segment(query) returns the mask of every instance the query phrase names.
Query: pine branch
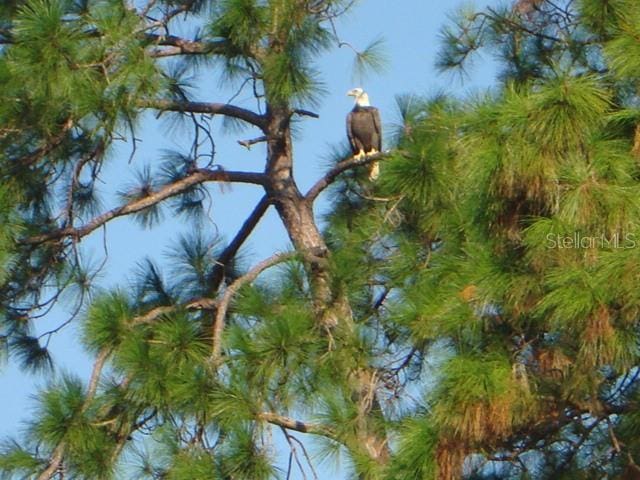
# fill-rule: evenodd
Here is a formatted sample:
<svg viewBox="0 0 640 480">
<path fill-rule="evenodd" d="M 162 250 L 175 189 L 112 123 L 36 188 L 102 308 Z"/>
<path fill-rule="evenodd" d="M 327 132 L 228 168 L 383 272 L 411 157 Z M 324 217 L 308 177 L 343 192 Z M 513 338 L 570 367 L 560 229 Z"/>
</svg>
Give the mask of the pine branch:
<svg viewBox="0 0 640 480">
<path fill-rule="evenodd" d="M 168 100 L 156 99 L 154 100 L 144 100 L 139 102 L 140 108 L 148 108 L 163 111 L 183 112 L 207 114 L 218 114 L 238 119 L 244 121 L 257 127 L 264 131 L 267 126 L 267 121 L 266 117 L 249 110 L 234 105 L 221 103 L 212 103 Z"/>
<path fill-rule="evenodd" d="M 297 109 L 292 112 L 300 116 L 306 116 L 317 119 L 320 118 L 320 115 L 314 112 L 307 110 L 301 109 Z"/>
<path fill-rule="evenodd" d="M 51 457 L 47 468 L 42 472 L 38 475 L 37 480 L 48 480 L 52 478 L 56 473 L 62 462 L 64 455 L 65 447 L 65 443 L 59 443 L 56 447 Z"/>
<path fill-rule="evenodd" d="M 190 310 L 208 310 L 215 311 L 217 308 L 217 302 L 210 298 L 201 297 L 203 298 L 198 298 L 192 299 L 185 303 L 177 305 L 161 306 L 152 309 L 145 314 L 137 316 L 132 319 L 132 324 L 136 325 L 140 324 L 151 323 L 161 316 L 173 313 L 177 310 L 181 309 Z"/>
<path fill-rule="evenodd" d="M 345 171 L 377 161 L 383 158 L 387 155 L 387 152 L 380 152 L 357 160 L 355 157 L 350 157 L 338 163 L 325 174 L 324 177 L 314 184 L 305 195 L 305 201 L 309 203 L 313 203 L 320 193 L 335 181 L 338 176 Z"/>
<path fill-rule="evenodd" d="M 262 143 L 266 142 L 268 140 L 267 136 L 261 136 L 256 138 L 247 140 L 238 140 L 238 144 L 250 150 L 251 146 L 255 144 Z"/>
<path fill-rule="evenodd" d="M 110 349 L 103 349 L 99 354 L 94 364 L 88 387 L 86 396 L 80 410 L 81 414 L 85 412 L 89 407 L 95 396 L 102 371 L 111 352 Z M 49 480 L 56 474 L 63 460 L 66 447 L 64 441 L 61 441 L 54 450 L 46 469 L 38 475 L 37 480 Z"/>
<path fill-rule="evenodd" d="M 298 252 L 289 252 L 276 254 L 260 262 L 244 275 L 235 280 L 227 289 L 219 303 L 213 325 L 213 345 L 211 358 L 213 362 L 217 361 L 221 352 L 221 337 L 225 324 L 225 318 L 228 308 L 233 297 L 242 286 L 253 281 L 265 270 L 275 265 L 283 262 L 294 257 Z"/>
<path fill-rule="evenodd" d="M 15 168 L 20 167 L 30 166 L 41 160 L 62 144 L 67 137 L 68 132 L 74 127 L 74 122 L 72 118 L 68 118 L 62 126 L 61 131 L 51 138 L 43 145 L 31 153 L 21 158 Z"/>
<path fill-rule="evenodd" d="M 305 422 L 269 412 L 262 412 L 258 414 L 258 419 L 280 427 L 299 432 L 320 435 L 333 439 L 336 439 L 336 433 L 326 426 L 321 424 Z"/>
<path fill-rule="evenodd" d="M 215 294 L 220 284 L 224 278 L 224 270 L 229 261 L 236 255 L 239 249 L 254 229 L 270 205 L 270 200 L 265 195 L 256 206 L 244 223 L 234 238 L 217 258 L 212 277 L 211 287 L 211 291 Z M 183 308 L 187 310 L 207 310 L 216 311 L 218 308 L 218 302 L 210 298 L 203 297 L 190 300 L 182 305 L 164 306 L 156 307 L 145 314 L 138 316 L 133 319 L 134 324 L 148 323 L 152 322 L 161 316 L 172 313 L 178 309 Z"/>
<path fill-rule="evenodd" d="M 148 33 L 145 36 L 152 44 L 158 47 L 167 47 L 151 53 L 151 57 L 161 57 L 178 55 L 211 54 L 216 54 L 223 53 L 226 46 L 226 41 L 222 40 L 218 41 L 204 41 L 190 40 L 173 35 L 161 35 Z"/>
<path fill-rule="evenodd" d="M 150 311 L 143 315 L 137 316 L 132 319 L 131 324 L 136 325 L 150 323 L 156 320 L 160 316 L 172 313 L 182 307 L 179 305 L 171 305 L 169 306 L 162 306 L 151 309 Z"/>
<path fill-rule="evenodd" d="M 23 239 L 20 243 L 26 245 L 36 245 L 66 237 L 71 237 L 79 239 L 87 235 L 115 218 L 132 214 L 153 206 L 169 198 L 182 193 L 195 185 L 208 181 L 221 182 L 234 182 L 261 185 L 265 184 L 265 175 L 260 173 L 202 169 L 198 169 L 189 175 L 173 183 L 167 185 L 143 198 L 132 201 L 126 204 L 108 211 L 96 217 L 83 226 L 62 228 L 51 232 Z"/>
<path fill-rule="evenodd" d="M 242 245 L 253 231 L 262 217 L 266 212 L 271 203 L 268 196 L 264 196 L 259 202 L 249 216 L 245 221 L 236 235 L 216 260 L 216 265 L 212 277 L 212 285 L 211 290 L 216 291 L 224 278 L 224 271 L 226 266 L 235 256 Z"/>
</svg>

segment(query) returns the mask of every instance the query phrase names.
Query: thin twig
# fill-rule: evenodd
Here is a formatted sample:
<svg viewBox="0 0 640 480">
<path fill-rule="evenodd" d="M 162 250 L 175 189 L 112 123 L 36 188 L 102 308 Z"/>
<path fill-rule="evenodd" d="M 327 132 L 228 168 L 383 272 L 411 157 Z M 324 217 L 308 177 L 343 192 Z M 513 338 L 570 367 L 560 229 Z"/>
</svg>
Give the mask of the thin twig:
<svg viewBox="0 0 640 480">
<path fill-rule="evenodd" d="M 238 144 L 250 150 L 251 146 L 255 144 L 262 143 L 266 142 L 268 140 L 267 136 L 261 136 L 256 138 L 247 140 L 238 140 Z"/>
<path fill-rule="evenodd" d="M 296 109 L 292 112 L 294 113 L 301 116 L 306 116 L 317 119 L 320 118 L 320 115 L 314 112 L 302 109 Z"/>
<path fill-rule="evenodd" d="M 296 447 L 291 439 L 292 435 L 289 434 L 286 428 L 279 426 L 282 432 L 290 447 L 291 455 L 295 461 L 302 475 L 303 480 L 307 479 L 306 473 L 298 456 Z M 291 460 L 289 463 L 289 474 L 291 470 Z"/>
</svg>

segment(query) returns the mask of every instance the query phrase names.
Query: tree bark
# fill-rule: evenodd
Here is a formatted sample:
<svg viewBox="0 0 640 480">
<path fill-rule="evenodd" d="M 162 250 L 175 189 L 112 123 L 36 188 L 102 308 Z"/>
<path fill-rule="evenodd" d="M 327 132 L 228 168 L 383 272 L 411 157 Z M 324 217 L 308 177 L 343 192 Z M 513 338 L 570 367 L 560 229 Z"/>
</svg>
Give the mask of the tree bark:
<svg viewBox="0 0 640 480">
<path fill-rule="evenodd" d="M 336 326 L 339 319 L 332 312 L 333 301 L 328 262 L 329 251 L 314 219 L 312 205 L 306 202 L 293 177 L 293 152 L 290 127 L 290 120 L 293 113 L 288 107 L 270 107 L 267 113 L 266 135 L 267 139 L 267 161 L 266 170 L 267 180 L 265 188 L 280 217 L 295 248 L 302 256 L 310 275 L 315 312 L 319 317 L 321 326 L 328 328 Z"/>
<path fill-rule="evenodd" d="M 353 321 L 349 304 L 345 297 L 334 295 L 329 267 L 329 250 L 315 221 L 313 213 L 313 197 L 308 198 L 300 192 L 293 176 L 293 151 L 290 127 L 290 118 L 294 112 L 287 107 L 275 108 L 271 107 L 267 112 L 267 123 L 265 131 L 267 139 L 267 159 L 265 188 L 280 217 L 295 248 L 303 257 L 310 279 L 315 313 L 320 327 L 328 333 L 340 323 L 349 330 Z M 379 427 L 383 412 L 376 396 L 377 384 L 376 368 L 371 367 L 367 369 L 352 372 L 355 383 L 352 393 L 352 400 L 358 405 L 359 415 L 357 438 L 359 443 L 354 448 L 363 449 L 371 459 L 382 465 L 389 461 L 389 452 L 386 432 Z"/>
</svg>

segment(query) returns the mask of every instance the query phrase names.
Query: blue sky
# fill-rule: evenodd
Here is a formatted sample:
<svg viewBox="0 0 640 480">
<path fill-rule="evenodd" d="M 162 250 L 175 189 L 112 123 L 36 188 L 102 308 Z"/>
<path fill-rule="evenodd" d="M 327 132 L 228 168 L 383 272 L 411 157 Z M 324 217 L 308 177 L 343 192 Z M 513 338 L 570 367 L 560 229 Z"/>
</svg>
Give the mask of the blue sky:
<svg viewBox="0 0 640 480">
<path fill-rule="evenodd" d="M 463 84 L 459 75 L 437 73 L 434 64 L 439 43 L 438 32 L 450 13 L 461 4 L 457 1 L 405 0 L 362 0 L 354 11 L 338 23 L 339 35 L 357 48 L 362 48 L 379 37 L 383 38 L 387 60 L 385 71 L 360 79 L 353 77 L 353 52 L 347 48 L 337 48 L 318 59 L 317 66 L 327 93 L 313 110 L 320 114 L 320 119 L 304 118 L 295 141 L 295 176 L 304 192 L 326 169 L 328 153 L 331 147 L 345 142 L 345 116 L 352 107 L 352 99 L 345 95 L 348 89 L 360 85 L 368 91 L 372 104 L 379 107 L 386 130 L 400 120 L 394 104 L 396 95 L 408 93 L 427 96 L 442 92 L 463 96 L 469 93 L 487 89 L 494 83 L 495 71 L 491 58 L 478 58 Z M 146 232 L 126 219 L 117 221 L 107 227 L 109 255 L 100 279 L 101 286 L 125 285 L 137 263 L 147 255 L 161 263 L 168 244 L 193 227 L 170 219 L 161 227 Z M 121 145 L 116 148 L 103 176 L 104 190 L 120 190 L 133 178 L 132 171 L 146 164 L 158 166 L 162 149 L 180 150 L 184 132 L 170 132 L 162 122 L 142 121 L 138 133 L 142 140 L 138 155 L 131 165 L 127 164 L 130 145 Z M 12 362 L 0 368 L 0 378 L 3 394 L 0 398 L 0 437 L 19 436 L 21 423 L 28 418 L 33 402 L 31 397 L 51 376 L 33 376 L 19 371 Z M 229 240 L 262 195 L 259 187 L 235 186 L 222 190 L 215 185 L 210 188 L 213 200 L 206 232 L 213 235 L 217 231 Z M 224 133 L 218 127 L 216 135 L 216 162 L 231 170 L 263 170 L 264 145 L 257 145 L 249 152 L 237 144 L 235 140 L 252 138 L 256 132 Z M 51 339 L 50 345 L 57 365 L 56 372 L 71 371 L 86 379 L 89 375 L 92 362 L 79 345 L 77 329 L 78 319 L 68 328 Z M 253 263 L 272 254 L 289 248 L 286 234 L 274 212 L 270 211 L 260 224 L 244 250 L 247 260 Z M 202 78 L 197 100 L 226 101 L 232 94 L 206 73 Z M 95 232 L 92 238 L 83 241 L 83 253 L 95 263 L 101 262 L 104 256 L 101 232 Z M 42 332 L 66 319 L 67 312 L 59 308 L 47 319 L 39 320 L 35 330 Z M 242 106 L 253 107 L 249 93 L 234 101 Z M 344 468 L 338 467 L 337 471 L 329 470 L 333 479 L 346 478 Z M 114 198 L 105 196 L 105 208 L 113 206 Z M 319 208 L 329 199 L 322 198 Z"/>
</svg>

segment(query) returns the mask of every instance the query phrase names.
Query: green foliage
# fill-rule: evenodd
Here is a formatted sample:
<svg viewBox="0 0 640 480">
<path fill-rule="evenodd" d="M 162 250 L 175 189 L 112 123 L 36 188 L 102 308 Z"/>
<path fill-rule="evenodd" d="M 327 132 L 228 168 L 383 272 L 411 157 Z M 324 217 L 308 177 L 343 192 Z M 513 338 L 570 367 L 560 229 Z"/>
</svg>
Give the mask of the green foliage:
<svg viewBox="0 0 640 480">
<path fill-rule="evenodd" d="M 432 425 L 428 415 L 420 415 L 406 420 L 399 430 L 400 441 L 394 461 L 390 467 L 389 478 L 394 480 L 406 478 L 425 479 L 436 478 L 437 468 L 435 458 L 438 442 L 438 432 Z"/>
<path fill-rule="evenodd" d="M 51 371 L 53 368 L 53 361 L 47 347 L 42 345 L 39 339 L 25 334 L 14 335 L 11 341 L 12 353 L 17 358 L 24 369 L 34 372 Z"/>
<path fill-rule="evenodd" d="M 381 37 L 376 39 L 369 44 L 361 51 L 356 53 L 354 64 L 354 73 L 356 78 L 364 78 L 369 72 L 374 73 L 382 72 L 386 67 L 388 63 L 388 59 L 385 53 L 385 40 Z"/>
<path fill-rule="evenodd" d="M 37 410 L 28 435 L 36 441 L 43 443 L 46 448 L 52 449 L 63 442 L 68 458 L 68 468 L 79 478 L 111 478 L 113 466 L 113 454 L 115 446 L 115 438 L 95 422 L 95 411 L 87 404 L 86 395 L 82 384 L 78 379 L 65 375 L 59 382 L 53 383 L 45 390 L 40 393 Z M 31 463 L 37 463 L 34 458 Z"/>
<path fill-rule="evenodd" d="M 261 81 L 267 100 L 274 105 L 285 105 L 290 102 L 298 103 L 313 101 L 322 91 L 322 86 L 318 78 L 318 74 L 311 65 L 313 59 L 330 45 L 331 31 L 307 10 L 308 6 L 289 0 L 274 0 L 267 2 L 252 0 L 226 0 L 217 8 L 210 29 L 212 36 L 227 40 L 225 47 L 225 64 L 228 75 L 232 78 L 249 70 L 257 73 Z"/>
<path fill-rule="evenodd" d="M 79 379 L 67 376 L 57 384 L 53 384 L 39 395 L 40 399 L 36 415 L 36 420 L 31 428 L 31 435 L 35 436 L 50 446 L 55 446 L 68 435 L 74 435 L 74 427 L 82 428 L 84 422 L 83 413 L 83 407 L 85 396 L 83 385 Z"/>
<path fill-rule="evenodd" d="M 474 52 L 489 48 L 502 66 L 502 82 L 483 97 L 460 99 L 406 95 L 397 99 L 400 124 L 392 134 L 394 149 L 383 157 L 381 179 L 368 183 L 359 169 L 342 173 L 333 186 L 323 234 L 330 254 L 308 252 L 235 288 L 244 275 L 238 257 L 221 265 L 222 238 L 199 231 L 179 238 L 168 252 L 166 269 L 148 258 L 137 266 L 130 291 L 114 290 L 93 296 L 94 269 L 75 252 L 77 238 L 42 240 L 48 233 L 100 213 L 95 184 L 122 131 L 135 135 L 140 105 L 152 100 L 189 101 L 188 75 L 201 65 L 223 66 L 222 80 L 253 86 L 256 101 L 286 124 L 294 107 L 313 104 L 323 88 L 313 62 L 335 39 L 332 22 L 350 1 L 228 0 L 217 2 L 160 1 L 147 13 L 150 19 L 171 14 L 162 36 L 123 1 L 30 0 L 2 5 L 0 20 L 10 28 L 11 43 L 0 51 L 0 83 L 7 99 L 0 106 L 0 163 L 7 169 L 0 193 L 0 296 L 3 318 L 0 339 L 27 370 L 52 366 L 45 338 L 34 335 L 29 316 L 47 307 L 40 295 L 50 289 L 92 301 L 84 312 L 82 343 L 106 365 L 89 388 L 73 377 L 61 376 L 39 394 L 33 420 L 23 443 L 7 443 L 0 453 L 0 472 L 5 476 L 36 477 L 60 448 L 65 470 L 75 478 L 113 478 L 121 451 L 150 447 L 141 458 L 140 477 L 172 478 L 279 479 L 273 436 L 281 427 L 293 431 L 291 463 L 307 457 L 296 435 L 303 432 L 322 438 L 321 456 L 345 452 L 355 477 L 367 480 L 461 478 L 464 464 L 470 478 L 612 478 L 632 469 L 638 457 L 638 352 L 640 196 L 640 116 L 637 107 L 640 7 L 630 0 L 569 2 L 523 1 L 496 9 L 462 11 L 443 32 L 442 68 L 465 68 Z M 187 154 L 168 153 L 160 168 L 143 167 L 120 195 L 121 203 L 140 202 L 189 176 L 204 163 L 200 135 L 208 136 L 209 119 L 193 115 L 197 139 Z M 206 188 L 196 185 L 167 200 L 174 214 L 200 218 L 209 199 Z M 203 30 L 196 42 L 182 43 L 170 35 L 181 13 L 196 17 Z M 153 58 L 159 48 L 194 48 L 202 61 L 168 65 Z M 355 58 L 361 73 L 382 66 L 381 41 L 375 41 Z M 158 202 L 134 215 L 147 228 L 163 220 Z M 317 319 L 338 318 L 336 327 Z M 217 314 L 226 307 L 223 325 Z"/>
<path fill-rule="evenodd" d="M 192 448 L 178 453 L 172 458 L 172 462 L 170 467 L 163 477 L 172 480 L 181 480 L 185 478 L 189 478 L 195 480 L 208 480 L 212 478 L 212 472 L 216 472 L 216 466 L 214 460 L 209 453 L 202 449 L 196 448 Z"/>
<path fill-rule="evenodd" d="M 254 432 L 247 428 L 242 428 L 234 431 L 223 453 L 223 469 L 224 474 L 240 480 L 264 480 L 276 478 L 275 471 L 271 460 L 265 451 L 258 447 L 254 438 Z"/>
<path fill-rule="evenodd" d="M 639 32 L 640 10 L 635 2 L 623 1 L 617 1 L 605 6 L 600 2 L 585 2 L 583 8 L 587 18 L 594 19 L 599 10 L 605 8 L 611 10 L 610 14 L 606 16 L 608 20 L 607 24 L 601 26 L 610 37 L 604 48 L 605 54 L 616 76 L 620 78 L 630 78 L 637 77 L 640 72 L 640 64 L 635 60 L 638 47 L 637 36 Z"/>
<path fill-rule="evenodd" d="M 268 9 L 258 1 L 254 0 L 225 0 L 219 7 L 219 14 L 211 26 L 213 37 L 221 37 L 229 40 L 229 51 L 237 55 L 250 55 L 252 49 L 260 42 L 268 27 Z"/>
<path fill-rule="evenodd" d="M 30 473 L 37 470 L 41 465 L 40 461 L 36 458 L 28 451 L 22 448 L 16 441 L 6 442 L 0 452 L 0 478 L 5 479 L 16 478 L 29 478 Z"/>
<path fill-rule="evenodd" d="M 504 438 L 516 427 L 525 422 L 534 411 L 532 407 L 526 379 L 518 378 L 517 364 L 512 365 L 508 357 L 492 353 L 487 356 L 457 356 L 446 363 L 443 369 L 442 378 L 434 395 L 435 399 L 433 418 L 435 423 L 444 434 L 469 443 L 479 442 L 483 445 L 491 445 L 493 439 Z"/>
<path fill-rule="evenodd" d="M 88 349 L 94 352 L 98 352 L 104 350 L 112 350 L 118 347 L 126 338 L 129 332 L 129 325 L 130 321 L 133 317 L 133 312 L 129 298 L 122 292 L 117 291 L 103 294 L 95 299 L 87 313 L 84 328 L 83 336 L 84 342 Z"/>
<path fill-rule="evenodd" d="M 220 266 L 215 263 L 223 249 L 222 240 L 214 236 L 212 239 L 207 238 L 199 231 L 193 234 L 181 236 L 176 243 L 167 253 L 172 262 L 171 276 L 175 283 L 178 294 L 186 299 L 208 296 L 210 288 L 209 283 L 212 277 Z M 241 259 L 237 258 L 224 267 L 224 274 L 230 281 L 238 276 L 236 265 Z"/>
<path fill-rule="evenodd" d="M 0 222 L 3 226 L 0 230 L 0 286 L 8 280 L 9 272 L 14 265 L 15 257 L 15 252 L 14 239 L 24 231 L 24 227 L 19 217 L 14 209 L 14 205 L 20 200 L 15 190 L 9 183 L 0 187 Z"/>
</svg>

